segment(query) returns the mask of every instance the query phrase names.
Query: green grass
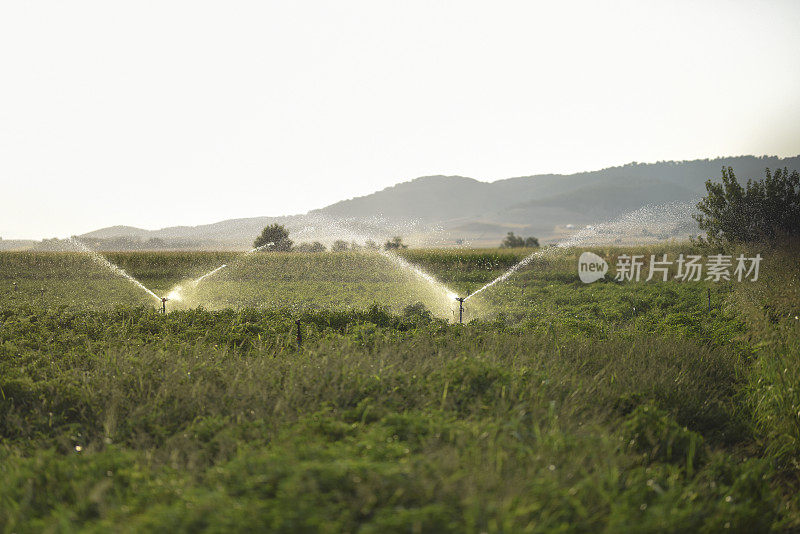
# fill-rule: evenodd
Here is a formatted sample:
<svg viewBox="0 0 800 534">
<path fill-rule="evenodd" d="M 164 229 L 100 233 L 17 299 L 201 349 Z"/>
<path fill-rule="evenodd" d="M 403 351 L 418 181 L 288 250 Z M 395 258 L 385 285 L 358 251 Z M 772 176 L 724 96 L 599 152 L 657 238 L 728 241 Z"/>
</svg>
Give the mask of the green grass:
<svg viewBox="0 0 800 534">
<path fill-rule="evenodd" d="M 756 284 L 578 282 L 575 251 L 541 258 L 508 281 L 467 302 L 471 323 L 459 326 L 434 292 L 377 258 L 349 254 L 264 254 L 251 257 L 209 253 L 119 254 L 110 258 L 161 293 L 224 262 L 231 266 L 163 317 L 146 294 L 73 254 L 0 254 L 0 527 L 7 532 L 106 530 L 382 532 L 722 531 L 747 532 L 798 529 L 800 334 L 797 253 L 771 250 Z M 410 251 L 404 254 L 458 292 L 472 291 L 519 260 L 527 251 Z M 297 346 L 295 320 L 300 321 L 304 344 Z M 621 251 L 597 250 L 608 257 Z M 712 288 L 712 310 L 705 298 Z"/>
</svg>

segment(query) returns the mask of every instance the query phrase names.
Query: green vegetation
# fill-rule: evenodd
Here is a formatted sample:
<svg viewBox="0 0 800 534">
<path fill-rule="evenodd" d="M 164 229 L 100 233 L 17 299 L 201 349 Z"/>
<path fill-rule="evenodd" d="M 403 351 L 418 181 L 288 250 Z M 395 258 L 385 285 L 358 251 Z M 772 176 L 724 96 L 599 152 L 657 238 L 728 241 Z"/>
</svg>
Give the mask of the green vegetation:
<svg viewBox="0 0 800 534">
<path fill-rule="evenodd" d="M 501 248 L 523 248 L 521 247 L 535 248 L 539 247 L 539 240 L 535 237 L 524 238 L 521 236 L 517 236 L 512 232 L 508 232 L 507 236 L 503 240 L 501 244 Z"/>
<path fill-rule="evenodd" d="M 715 183 L 710 180 L 706 182 L 707 195 L 697 206 L 701 212 L 695 217 L 701 230 L 706 231 L 708 243 L 758 242 L 769 241 L 800 235 L 800 174 L 795 170 L 790 174 L 788 169 L 777 169 L 773 175 L 767 167 L 764 180 L 756 181 L 748 180 L 745 188 L 737 181 L 732 167 L 722 168 L 722 183 Z"/>
<path fill-rule="evenodd" d="M 387 240 L 384 246 L 384 250 L 399 250 L 408 248 L 407 244 L 404 244 L 401 236 L 396 236 L 391 239 Z"/>
<path fill-rule="evenodd" d="M 283 225 L 275 223 L 264 228 L 259 236 L 254 240 L 254 248 L 271 251 L 288 251 L 292 249 L 293 242 L 289 237 L 289 233 Z"/>
<path fill-rule="evenodd" d="M 299 243 L 293 250 L 297 252 L 310 253 L 321 253 L 326 252 L 326 248 L 320 241 L 315 241 L 310 243 L 306 242 Z"/>
<path fill-rule="evenodd" d="M 469 325 L 452 324 L 438 297 L 377 253 L 235 255 L 227 253 L 119 253 L 108 257 L 160 294 L 224 263 L 229 265 L 159 315 L 154 299 L 78 254 L 0 253 L 0 529 L 9 532 L 103 530 L 391 532 L 716 531 L 748 532 L 800 529 L 800 319 L 800 264 L 796 250 L 758 250 L 765 257 L 758 282 L 579 283 L 575 266 L 580 251 L 554 251 L 544 253 L 509 280 L 466 302 Z M 520 249 L 403 251 L 399 252 L 462 295 L 476 289 L 532 251 Z M 613 264 L 618 254 L 690 253 L 688 245 L 672 244 L 635 249 L 593 248 Z M 300 320 L 303 344 L 297 347 L 295 321 Z"/>
<path fill-rule="evenodd" d="M 331 252 L 342 252 L 347 251 L 350 246 L 346 241 L 342 240 L 335 240 L 331 247 Z M 356 248 L 358 245 L 353 242 L 353 248 Z"/>
</svg>

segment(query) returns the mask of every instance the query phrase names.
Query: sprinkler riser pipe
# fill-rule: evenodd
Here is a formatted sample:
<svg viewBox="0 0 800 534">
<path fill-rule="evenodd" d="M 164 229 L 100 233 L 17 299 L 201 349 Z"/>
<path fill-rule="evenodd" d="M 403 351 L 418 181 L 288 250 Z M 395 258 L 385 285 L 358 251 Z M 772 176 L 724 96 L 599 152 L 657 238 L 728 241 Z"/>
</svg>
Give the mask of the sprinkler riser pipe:
<svg viewBox="0 0 800 534">
<path fill-rule="evenodd" d="M 456 297 L 456 300 L 459 301 L 459 324 L 463 324 L 463 304 L 466 297 Z"/>
</svg>

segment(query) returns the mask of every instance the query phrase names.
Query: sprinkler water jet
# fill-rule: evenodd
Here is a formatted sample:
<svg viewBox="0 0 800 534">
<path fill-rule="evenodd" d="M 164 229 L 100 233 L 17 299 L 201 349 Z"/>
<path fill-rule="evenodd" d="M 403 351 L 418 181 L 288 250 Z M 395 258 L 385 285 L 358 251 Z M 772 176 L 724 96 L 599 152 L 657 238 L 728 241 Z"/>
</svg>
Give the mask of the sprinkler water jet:
<svg viewBox="0 0 800 534">
<path fill-rule="evenodd" d="M 126 279 L 144 291 L 149 295 L 157 300 L 162 299 L 138 280 L 126 272 L 126 271 L 110 261 L 98 252 L 90 248 L 79 240 L 72 237 L 67 240 L 82 252 L 86 253 L 98 264 L 108 269 L 113 273 Z"/>
<path fill-rule="evenodd" d="M 476 295 L 506 280 L 519 270 L 529 265 L 536 259 L 551 254 L 555 251 L 582 246 L 597 245 L 604 241 L 608 242 L 608 236 L 631 236 L 643 226 L 654 226 L 659 228 L 660 233 L 676 235 L 682 221 L 692 220 L 692 212 L 697 201 L 693 200 L 655 205 L 647 205 L 604 223 L 593 225 L 589 225 L 571 236 L 548 247 L 539 249 L 524 258 L 493 280 L 466 296 L 464 300 L 468 300 Z"/>
</svg>

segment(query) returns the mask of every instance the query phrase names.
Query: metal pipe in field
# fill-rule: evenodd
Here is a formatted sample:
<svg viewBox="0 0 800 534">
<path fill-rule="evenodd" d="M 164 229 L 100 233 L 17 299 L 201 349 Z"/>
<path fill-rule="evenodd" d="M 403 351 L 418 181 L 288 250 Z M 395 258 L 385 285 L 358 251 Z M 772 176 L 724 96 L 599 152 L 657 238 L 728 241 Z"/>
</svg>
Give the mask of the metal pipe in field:
<svg viewBox="0 0 800 534">
<path fill-rule="evenodd" d="M 295 322 L 297 329 L 296 337 L 298 349 L 301 347 L 302 343 L 301 320 L 296 320 Z"/>
<path fill-rule="evenodd" d="M 456 297 L 455 301 L 456 300 L 459 301 L 459 324 L 463 324 L 463 305 L 465 298 L 466 297 Z"/>
</svg>

